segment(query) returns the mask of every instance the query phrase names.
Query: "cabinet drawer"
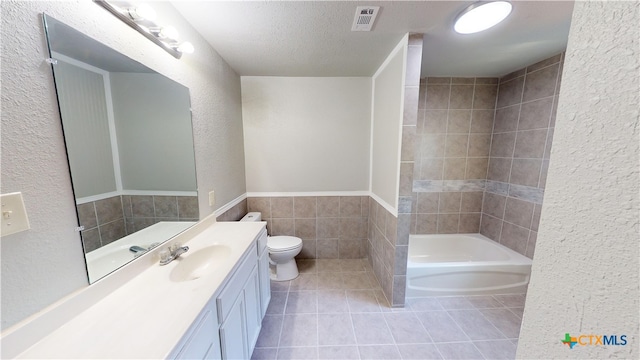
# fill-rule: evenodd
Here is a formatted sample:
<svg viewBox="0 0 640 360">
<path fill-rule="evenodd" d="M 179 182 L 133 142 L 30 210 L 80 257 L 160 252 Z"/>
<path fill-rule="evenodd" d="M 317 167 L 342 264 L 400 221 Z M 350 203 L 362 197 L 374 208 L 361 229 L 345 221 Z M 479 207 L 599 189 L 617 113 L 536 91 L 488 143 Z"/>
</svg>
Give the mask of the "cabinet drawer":
<svg viewBox="0 0 640 360">
<path fill-rule="evenodd" d="M 219 323 L 224 322 L 229 312 L 233 306 L 238 296 L 242 291 L 244 286 L 257 263 L 257 256 L 255 251 L 248 251 L 242 260 L 240 265 L 216 299 Z"/>
</svg>

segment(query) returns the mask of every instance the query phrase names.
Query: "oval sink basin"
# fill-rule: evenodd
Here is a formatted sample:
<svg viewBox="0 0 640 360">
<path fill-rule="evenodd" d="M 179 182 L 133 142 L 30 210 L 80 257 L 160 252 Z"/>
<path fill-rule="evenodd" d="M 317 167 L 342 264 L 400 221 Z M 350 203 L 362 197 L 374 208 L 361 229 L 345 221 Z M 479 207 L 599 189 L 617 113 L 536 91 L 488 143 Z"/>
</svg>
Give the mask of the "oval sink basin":
<svg viewBox="0 0 640 360">
<path fill-rule="evenodd" d="M 222 245 L 213 245 L 198 250 L 192 253 L 187 252 L 174 261 L 178 262 L 177 266 L 170 272 L 170 280 L 176 282 L 194 280 L 209 274 L 213 272 L 219 268 L 231 254 L 231 250 L 228 246 Z"/>
</svg>

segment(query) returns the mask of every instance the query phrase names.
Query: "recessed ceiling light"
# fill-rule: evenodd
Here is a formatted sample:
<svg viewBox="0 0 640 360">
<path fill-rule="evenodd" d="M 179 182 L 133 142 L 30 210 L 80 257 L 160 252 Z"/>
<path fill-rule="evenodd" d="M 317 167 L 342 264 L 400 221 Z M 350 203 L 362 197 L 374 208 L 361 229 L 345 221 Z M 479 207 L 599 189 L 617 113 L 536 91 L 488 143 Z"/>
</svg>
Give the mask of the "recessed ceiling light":
<svg viewBox="0 0 640 360">
<path fill-rule="evenodd" d="M 507 1 L 495 1 L 493 2 L 478 2 L 471 5 L 461 12 L 455 21 L 454 30 L 461 34 L 469 34 L 479 32 L 495 26 L 502 21 L 511 13 L 512 7 L 511 3 Z"/>
</svg>

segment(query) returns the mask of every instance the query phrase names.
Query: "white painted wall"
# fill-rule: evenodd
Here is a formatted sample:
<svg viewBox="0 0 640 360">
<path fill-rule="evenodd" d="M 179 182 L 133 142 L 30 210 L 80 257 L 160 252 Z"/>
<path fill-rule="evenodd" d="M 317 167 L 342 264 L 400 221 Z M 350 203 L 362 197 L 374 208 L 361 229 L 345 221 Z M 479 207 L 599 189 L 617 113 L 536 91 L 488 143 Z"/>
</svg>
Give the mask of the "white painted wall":
<svg viewBox="0 0 640 360">
<path fill-rule="evenodd" d="M 404 84 L 408 35 L 406 34 L 396 47 L 389 55 L 373 77 L 372 133 L 371 160 L 371 189 L 372 195 L 386 204 L 389 211 L 397 213 L 397 208 L 399 188 L 401 131 L 404 107 Z"/>
<path fill-rule="evenodd" d="M 640 2 L 582 2 L 575 3 L 560 93 L 558 111 L 544 202 L 517 355 L 521 359 L 560 358 L 617 358 L 636 359 L 640 357 L 638 332 L 640 296 L 639 290 L 640 138 L 639 110 L 640 60 Z M 576 346 L 572 349 L 561 343 L 566 333 L 576 337 L 582 334 L 627 335 L 627 346 Z"/>
<path fill-rule="evenodd" d="M 1 19 L 1 134 L 1 193 L 22 191 L 32 230 L 1 238 L 1 316 L 3 329 L 32 314 L 64 296 L 88 284 L 79 233 L 74 232 L 77 222 L 51 68 L 44 61 L 48 52 L 43 30 L 41 12 L 46 13 L 189 88 L 191 96 L 201 216 L 206 216 L 215 210 L 208 206 L 207 192 L 215 188 L 218 207 L 245 193 L 244 154 L 241 115 L 240 78 L 214 50 L 167 2 L 153 2 L 160 19 L 175 26 L 183 37 L 195 45 L 196 52 L 177 60 L 92 1 L 78 0 L 61 2 L 0 1 Z"/>
<path fill-rule="evenodd" d="M 247 189 L 248 193 L 363 191 L 368 191 L 370 114 L 371 104 L 371 79 L 362 77 L 326 78 L 291 77 L 242 77 L 242 104 L 245 145 Z"/>
</svg>

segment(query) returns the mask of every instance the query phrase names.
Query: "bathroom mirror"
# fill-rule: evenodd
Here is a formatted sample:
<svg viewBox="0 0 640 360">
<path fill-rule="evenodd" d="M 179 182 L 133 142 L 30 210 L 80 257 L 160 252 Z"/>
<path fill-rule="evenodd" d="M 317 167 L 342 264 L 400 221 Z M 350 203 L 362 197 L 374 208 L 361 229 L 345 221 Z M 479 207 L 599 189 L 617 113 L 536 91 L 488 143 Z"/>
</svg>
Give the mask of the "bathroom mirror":
<svg viewBox="0 0 640 360">
<path fill-rule="evenodd" d="M 58 100 L 79 225 L 76 230 L 80 232 L 86 259 L 89 282 L 92 283 L 158 245 L 193 225 L 199 219 L 189 89 L 177 83 L 45 14 L 43 16 Z"/>
</svg>

